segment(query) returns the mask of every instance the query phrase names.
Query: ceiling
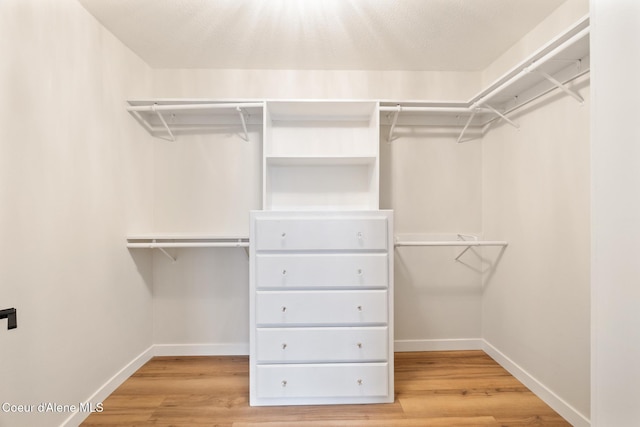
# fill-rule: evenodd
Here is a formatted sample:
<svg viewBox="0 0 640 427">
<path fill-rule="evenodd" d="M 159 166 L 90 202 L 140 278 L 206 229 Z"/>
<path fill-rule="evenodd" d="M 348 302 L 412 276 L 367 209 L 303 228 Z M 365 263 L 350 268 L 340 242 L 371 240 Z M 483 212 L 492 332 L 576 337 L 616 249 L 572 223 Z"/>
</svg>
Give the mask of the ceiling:
<svg viewBox="0 0 640 427">
<path fill-rule="evenodd" d="M 481 71 L 566 0 L 80 0 L 81 4 L 128 47 L 154 68 L 273 69 L 418 70 Z"/>
</svg>

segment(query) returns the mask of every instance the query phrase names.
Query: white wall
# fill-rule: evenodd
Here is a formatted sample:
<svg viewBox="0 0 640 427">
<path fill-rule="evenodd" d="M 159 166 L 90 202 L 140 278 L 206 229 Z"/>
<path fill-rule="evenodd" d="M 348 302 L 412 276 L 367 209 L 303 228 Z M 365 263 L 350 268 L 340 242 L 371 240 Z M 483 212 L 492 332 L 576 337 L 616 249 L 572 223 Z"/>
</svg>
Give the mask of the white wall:
<svg viewBox="0 0 640 427">
<path fill-rule="evenodd" d="M 195 234 L 249 236 L 249 210 L 261 209 L 262 197 L 261 188 L 262 165 L 261 149 L 262 139 L 261 126 L 251 126 L 247 143 L 239 135 L 242 129 L 239 123 L 237 127 L 228 129 L 219 134 L 192 136 L 179 136 L 177 142 L 171 143 L 157 139 L 154 143 L 154 229 L 159 232 Z M 163 345 L 197 345 L 183 349 L 177 348 L 161 350 L 173 354 L 201 352 L 242 354 L 248 352 L 248 298 L 249 270 L 248 257 L 243 249 L 188 249 L 175 250 L 176 262 L 156 251 L 154 255 L 154 334 L 153 343 Z"/>
<path fill-rule="evenodd" d="M 640 425 L 640 409 L 637 386 L 640 382 L 640 317 L 638 313 L 640 298 L 640 251 L 640 199 L 640 129 L 638 125 L 637 97 L 640 92 L 638 73 L 640 66 L 640 3 L 635 0 L 621 0 L 617 1 L 593 0 L 591 44 L 593 63 L 592 146 L 592 190 L 591 194 L 592 226 L 591 272 L 592 276 L 592 425 L 629 427 Z"/>
<path fill-rule="evenodd" d="M 236 70 L 168 69 L 154 70 L 155 96 L 161 98 L 190 97 L 194 98 L 233 99 L 333 99 L 415 100 L 426 99 L 432 100 L 466 101 L 480 89 L 480 73 L 474 72 L 351 71 L 347 70 Z"/>
<path fill-rule="evenodd" d="M 485 256 L 494 263 L 494 268 L 487 270 L 483 300 L 483 337 L 492 346 L 530 375 L 585 418 L 589 418 L 589 323 L 589 263 L 590 233 L 589 196 L 589 90 L 588 76 L 573 86 L 585 99 L 585 106 L 562 93 L 548 95 L 510 117 L 520 125 L 519 130 L 507 125 L 494 128 L 483 138 L 483 232 L 488 240 L 507 240 L 509 245 L 501 256 L 496 250 L 485 250 Z"/>
<path fill-rule="evenodd" d="M 6 331 L 6 321 L 0 321 L 0 402 L 29 405 L 47 402 L 76 405 L 87 400 L 102 384 L 151 345 L 151 271 L 149 254 L 132 254 L 126 249 L 124 235 L 151 219 L 151 140 L 124 109 L 123 100 L 130 96 L 150 93 L 150 69 L 94 20 L 75 0 L 3 0 L 0 4 L 0 134 L 0 308 L 15 307 L 18 311 L 18 329 Z M 70 413 L 14 414 L 0 411 L 0 426 L 50 426 L 62 423 Z"/>
<path fill-rule="evenodd" d="M 421 240 L 430 239 L 457 240 L 456 233 L 481 235 L 481 141 L 456 144 L 456 131 L 442 135 L 435 128 L 397 126 L 391 144 L 385 142 L 390 128 L 384 125 L 381 129 L 381 207 L 394 209 L 394 233 L 405 240 Z M 481 307 L 482 291 L 479 260 L 476 251 L 468 251 L 458 262 L 454 260 L 464 247 L 397 247 L 395 254 L 395 337 L 397 350 L 470 348 L 481 336 Z"/>
</svg>

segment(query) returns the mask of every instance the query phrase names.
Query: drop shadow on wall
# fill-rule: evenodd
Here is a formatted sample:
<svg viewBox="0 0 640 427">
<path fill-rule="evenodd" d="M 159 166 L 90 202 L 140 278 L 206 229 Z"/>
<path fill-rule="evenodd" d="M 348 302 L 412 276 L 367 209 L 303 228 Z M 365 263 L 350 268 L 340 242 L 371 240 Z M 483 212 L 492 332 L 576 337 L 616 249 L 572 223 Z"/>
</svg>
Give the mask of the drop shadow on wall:
<svg viewBox="0 0 640 427">
<path fill-rule="evenodd" d="M 500 263 L 507 248 L 506 246 L 502 246 L 497 249 L 497 254 L 491 258 L 489 257 L 480 255 L 477 251 L 473 251 L 474 255 L 478 257 L 480 261 L 483 266 L 481 272 L 483 279 L 482 283 L 483 289 L 486 289 L 490 284 Z"/>
<path fill-rule="evenodd" d="M 153 294 L 153 270 L 152 251 L 145 249 L 129 249 L 129 253 L 135 265 L 137 270 L 147 289 L 149 294 Z"/>
<path fill-rule="evenodd" d="M 489 285 L 503 257 L 507 247 L 502 246 L 498 248 L 471 248 L 465 252 L 464 256 L 456 260 L 447 261 L 440 256 L 434 257 L 433 262 L 423 253 L 418 255 L 416 248 L 411 248 L 413 254 L 403 253 L 397 250 L 395 258 L 395 274 L 396 282 L 402 287 L 409 287 L 415 290 L 419 289 L 419 294 L 436 295 L 440 296 L 449 295 L 466 295 L 479 293 Z M 443 248 L 431 248 L 423 250 L 439 251 Z M 416 255 L 422 258 L 416 259 Z"/>
<path fill-rule="evenodd" d="M 438 296 L 445 296 L 478 294 L 480 289 L 482 269 L 480 263 L 469 260 L 463 262 L 455 260 L 453 254 L 440 246 L 430 248 L 412 248 L 396 249 L 396 255 L 394 261 L 396 282 L 402 286 L 410 287 L 416 294 Z M 476 259 L 483 260 L 478 256 Z"/>
</svg>

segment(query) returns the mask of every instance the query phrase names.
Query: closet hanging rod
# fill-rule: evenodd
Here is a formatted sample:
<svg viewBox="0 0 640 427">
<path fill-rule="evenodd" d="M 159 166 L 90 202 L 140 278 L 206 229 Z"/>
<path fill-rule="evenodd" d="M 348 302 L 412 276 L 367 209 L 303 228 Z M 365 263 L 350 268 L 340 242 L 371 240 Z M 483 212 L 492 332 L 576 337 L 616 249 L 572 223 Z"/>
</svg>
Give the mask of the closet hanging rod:
<svg viewBox="0 0 640 427">
<path fill-rule="evenodd" d="M 161 111 L 178 111 L 201 110 L 230 109 L 237 110 L 237 108 L 262 108 L 264 104 L 260 101 L 255 103 L 215 103 L 199 104 L 195 103 L 189 104 L 162 104 L 144 105 L 128 106 L 126 110 L 130 111 L 152 112 Z"/>
<path fill-rule="evenodd" d="M 452 113 L 469 114 L 474 112 L 474 109 L 478 113 L 491 113 L 490 109 L 486 108 L 458 107 L 440 107 L 436 106 L 428 107 L 416 107 L 397 105 L 399 106 L 381 106 L 380 109 L 381 112 L 396 112 L 400 111 L 404 113 L 407 112 L 424 112 L 428 113 L 431 112 L 435 113 L 439 112 L 444 113 Z"/>
<path fill-rule="evenodd" d="M 397 247 L 404 246 L 462 246 L 466 247 L 471 246 L 508 246 L 508 242 L 504 241 L 473 241 L 455 240 L 450 241 L 397 241 L 393 244 Z"/>
</svg>

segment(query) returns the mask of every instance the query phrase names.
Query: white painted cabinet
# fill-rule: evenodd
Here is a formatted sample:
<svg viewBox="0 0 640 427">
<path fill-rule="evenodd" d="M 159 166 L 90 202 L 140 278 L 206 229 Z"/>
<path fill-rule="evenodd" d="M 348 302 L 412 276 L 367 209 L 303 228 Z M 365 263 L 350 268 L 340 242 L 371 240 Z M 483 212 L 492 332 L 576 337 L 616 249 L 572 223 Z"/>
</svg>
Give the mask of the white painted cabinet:
<svg viewBox="0 0 640 427">
<path fill-rule="evenodd" d="M 393 402 L 393 274 L 392 213 L 388 211 L 273 212 L 253 211 L 251 217 L 251 275 L 251 346 L 250 357 L 251 405 L 264 405 L 360 403 Z M 284 249 L 275 244 L 260 245 L 260 236 L 267 235 L 269 242 L 274 218 L 287 230 L 294 228 L 300 233 L 300 244 Z M 340 244 L 337 249 L 325 249 L 327 241 L 343 242 L 345 234 L 353 234 L 353 225 L 360 221 L 371 227 L 370 232 L 377 237 L 373 246 L 360 245 L 357 238 L 347 245 Z M 323 228 L 323 214 L 328 224 L 324 233 L 317 233 L 317 228 Z M 289 222 L 295 226 L 287 228 Z"/>
<path fill-rule="evenodd" d="M 379 110 L 377 102 L 325 101 L 270 101 L 265 103 L 263 151 L 263 210 L 251 212 L 250 257 L 250 405 L 344 404 L 393 402 L 393 212 L 379 210 Z"/>
</svg>

